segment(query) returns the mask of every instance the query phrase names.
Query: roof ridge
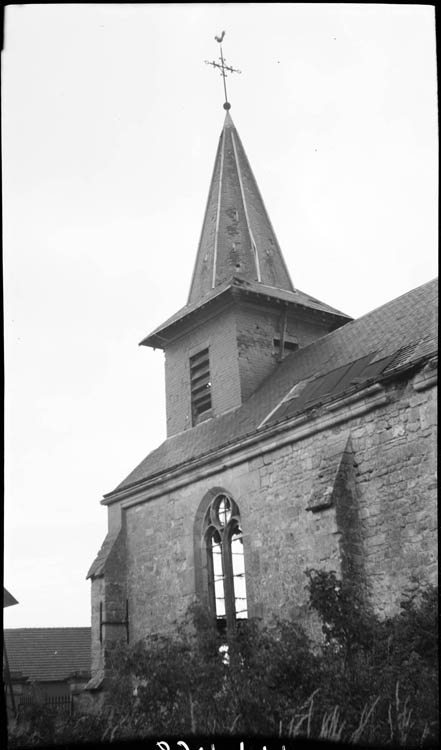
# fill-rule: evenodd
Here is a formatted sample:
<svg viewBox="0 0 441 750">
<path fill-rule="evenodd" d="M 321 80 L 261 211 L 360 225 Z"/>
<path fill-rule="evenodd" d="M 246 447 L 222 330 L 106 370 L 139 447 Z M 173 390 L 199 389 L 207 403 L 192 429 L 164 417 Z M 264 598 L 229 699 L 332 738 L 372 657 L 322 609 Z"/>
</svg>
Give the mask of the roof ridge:
<svg viewBox="0 0 441 750">
<path fill-rule="evenodd" d="M 401 299 L 415 292 L 417 292 L 424 287 L 427 286 L 437 280 L 437 276 L 435 278 L 428 281 L 390 300 L 370 310 L 359 317 L 351 319 L 341 327 L 318 337 L 308 344 L 302 347 L 296 351 L 291 353 L 288 357 L 292 357 L 303 352 L 325 338 L 329 340 L 340 332 L 343 328 L 347 329 L 350 327 L 352 328 L 369 316 L 380 311 L 384 308 L 397 302 Z"/>
<path fill-rule="evenodd" d="M 91 626 L 50 626 L 46 627 L 34 626 L 36 627 L 30 626 L 31 627 L 13 628 L 4 628 L 3 632 L 11 632 L 37 630 L 45 631 L 64 630 L 91 630 Z"/>
<path fill-rule="evenodd" d="M 354 323 L 360 321 L 367 316 L 375 312 L 379 311 L 386 306 L 390 305 L 411 294 L 418 291 L 424 287 L 429 285 L 438 280 L 438 277 L 434 277 L 426 282 L 410 289 L 406 292 L 404 292 L 388 301 L 385 302 L 361 315 L 350 322 Z"/>
</svg>

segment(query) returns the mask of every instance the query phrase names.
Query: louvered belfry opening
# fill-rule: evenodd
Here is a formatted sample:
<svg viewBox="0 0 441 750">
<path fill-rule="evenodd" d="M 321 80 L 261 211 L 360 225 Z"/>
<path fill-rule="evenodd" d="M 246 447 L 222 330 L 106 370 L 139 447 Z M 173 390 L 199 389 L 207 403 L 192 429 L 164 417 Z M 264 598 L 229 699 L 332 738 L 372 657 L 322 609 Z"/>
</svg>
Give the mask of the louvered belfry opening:
<svg viewBox="0 0 441 750">
<path fill-rule="evenodd" d="M 190 358 L 190 382 L 191 394 L 192 416 L 193 425 L 211 416 L 212 401 L 211 396 L 211 383 L 209 361 L 209 351 L 207 347 Z"/>
</svg>

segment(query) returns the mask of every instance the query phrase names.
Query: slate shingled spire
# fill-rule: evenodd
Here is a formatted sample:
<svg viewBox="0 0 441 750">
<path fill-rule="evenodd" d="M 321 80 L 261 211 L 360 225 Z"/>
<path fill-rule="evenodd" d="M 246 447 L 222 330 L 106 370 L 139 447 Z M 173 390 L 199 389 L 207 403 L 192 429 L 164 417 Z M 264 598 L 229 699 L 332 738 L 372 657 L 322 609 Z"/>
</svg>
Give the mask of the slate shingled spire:
<svg viewBox="0 0 441 750">
<path fill-rule="evenodd" d="M 213 289 L 235 277 L 292 292 L 294 288 L 286 266 L 274 231 L 241 141 L 230 115 L 227 111 L 218 147 L 189 295 L 188 304 L 198 303 Z"/>
</svg>

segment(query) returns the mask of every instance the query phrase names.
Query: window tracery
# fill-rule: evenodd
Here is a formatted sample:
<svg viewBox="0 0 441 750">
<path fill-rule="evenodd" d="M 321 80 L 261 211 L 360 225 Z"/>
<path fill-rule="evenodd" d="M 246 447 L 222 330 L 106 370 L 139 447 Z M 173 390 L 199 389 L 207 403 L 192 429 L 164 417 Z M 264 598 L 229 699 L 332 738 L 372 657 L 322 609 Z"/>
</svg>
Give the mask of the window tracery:
<svg viewBox="0 0 441 750">
<path fill-rule="evenodd" d="M 208 591 L 210 608 L 215 616 L 219 629 L 230 627 L 238 620 L 242 620 L 248 618 L 248 610 L 246 590 L 243 536 L 238 506 L 228 494 L 222 492 L 216 495 L 212 500 L 205 514 L 203 542 L 206 548 L 207 556 Z"/>
</svg>

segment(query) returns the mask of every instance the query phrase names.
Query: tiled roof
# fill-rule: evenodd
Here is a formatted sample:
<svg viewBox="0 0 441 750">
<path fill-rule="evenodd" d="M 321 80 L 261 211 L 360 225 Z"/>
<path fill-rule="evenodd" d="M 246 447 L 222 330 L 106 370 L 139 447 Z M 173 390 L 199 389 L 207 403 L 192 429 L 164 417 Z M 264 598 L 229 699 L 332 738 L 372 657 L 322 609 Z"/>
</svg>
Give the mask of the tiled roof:
<svg viewBox="0 0 441 750">
<path fill-rule="evenodd" d="M 204 422 L 186 431 L 169 438 L 142 461 L 114 491 L 128 487 L 141 481 L 161 474 L 255 433 L 261 424 L 297 384 L 333 373 L 338 369 L 365 358 L 365 362 L 359 362 L 353 372 L 360 374 L 360 366 L 369 367 L 373 378 L 377 379 L 398 366 L 403 367 L 437 352 L 437 280 L 433 280 L 411 291 L 322 337 L 289 355 L 242 406 L 235 410 Z M 322 383 L 321 396 L 341 395 L 341 390 L 333 391 L 339 380 L 329 376 L 326 386 Z M 382 368 L 375 365 L 377 360 L 384 360 Z M 354 387 L 350 379 L 347 387 Z M 105 497 L 110 499 L 111 492 Z"/>
<path fill-rule="evenodd" d="M 63 628 L 28 628 L 4 629 L 4 640 L 7 652 L 10 673 L 18 672 L 32 680 L 45 682 L 50 681 L 62 681 L 74 673 L 85 672 L 90 674 L 91 662 L 91 627 L 67 627 Z"/>
<path fill-rule="evenodd" d="M 142 340 L 141 344 L 162 348 L 161 336 L 167 329 L 191 315 L 205 306 L 225 296 L 232 291 L 244 296 L 249 295 L 260 295 L 272 299 L 290 303 L 296 306 L 333 316 L 337 319 L 352 320 L 344 313 L 299 290 L 289 291 L 242 279 L 233 276 L 229 281 L 223 283 L 211 290 L 196 302 L 187 305 L 179 310 Z"/>
</svg>

